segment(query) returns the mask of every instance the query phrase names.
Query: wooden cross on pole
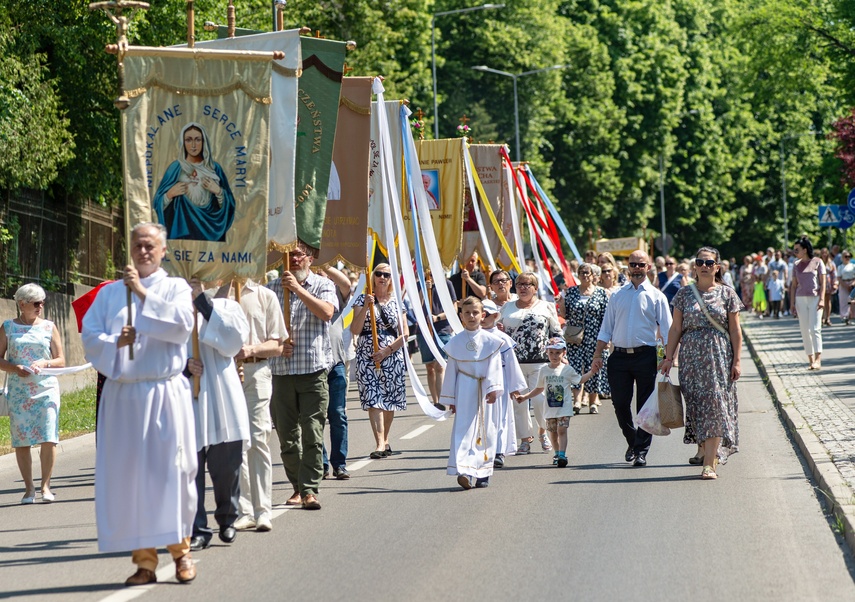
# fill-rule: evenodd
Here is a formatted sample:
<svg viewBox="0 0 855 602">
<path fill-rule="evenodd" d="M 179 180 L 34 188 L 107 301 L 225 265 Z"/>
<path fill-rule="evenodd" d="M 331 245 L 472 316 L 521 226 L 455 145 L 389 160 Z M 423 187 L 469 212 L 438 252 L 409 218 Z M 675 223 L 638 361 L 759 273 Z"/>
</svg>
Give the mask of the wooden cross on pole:
<svg viewBox="0 0 855 602">
<path fill-rule="evenodd" d="M 325 36 L 321 36 L 320 31 L 321 30 L 316 30 L 315 33 L 314 37 L 318 39 L 325 39 Z"/>
<path fill-rule="evenodd" d="M 463 125 L 467 125 L 468 123 L 471 119 L 469 118 L 464 114 L 459 120 Z"/>
<path fill-rule="evenodd" d="M 424 115 L 423 111 L 419 108 L 419 109 L 415 114 L 416 118 L 420 121 L 423 119 Z"/>
<path fill-rule="evenodd" d="M 127 36 L 129 23 L 136 11 L 140 9 L 146 10 L 150 8 L 150 3 L 134 0 L 108 0 L 110 1 L 94 2 L 89 4 L 89 10 L 104 10 L 107 15 L 117 28 L 117 42 L 118 50 L 117 54 L 118 84 L 118 96 L 114 101 L 114 105 L 120 110 L 127 108 L 130 102 L 125 92 L 124 85 L 124 71 L 123 58 L 129 44 Z M 130 12 L 126 15 L 122 13 L 126 10 Z"/>
<path fill-rule="evenodd" d="M 342 73 L 346 76 L 349 72 L 353 71 L 353 68 L 348 66 L 346 62 L 344 64 Z"/>
</svg>

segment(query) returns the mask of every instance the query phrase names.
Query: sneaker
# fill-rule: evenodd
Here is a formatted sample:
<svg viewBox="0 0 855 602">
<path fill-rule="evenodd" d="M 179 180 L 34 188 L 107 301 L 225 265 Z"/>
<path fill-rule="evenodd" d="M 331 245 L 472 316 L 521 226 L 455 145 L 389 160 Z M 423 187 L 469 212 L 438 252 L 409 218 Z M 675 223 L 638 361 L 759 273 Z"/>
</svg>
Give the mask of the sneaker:
<svg viewBox="0 0 855 602">
<path fill-rule="evenodd" d="M 256 520 L 249 515 L 245 515 L 238 518 L 235 522 L 233 526 L 236 530 L 248 530 L 255 529 L 257 526 Z"/>
<path fill-rule="evenodd" d="M 465 475 L 458 475 L 457 480 L 458 483 L 464 490 L 468 490 L 472 488 L 471 482 L 469 477 Z"/>
<path fill-rule="evenodd" d="M 520 444 L 516 453 L 519 455 L 529 454 L 531 450 L 530 449 L 531 442 L 527 441 L 522 441 Z"/>
<path fill-rule="evenodd" d="M 553 465 L 557 465 L 558 464 L 559 456 L 557 453 L 553 456 L 552 463 Z"/>
<path fill-rule="evenodd" d="M 504 466 L 504 455 L 502 454 L 497 454 L 494 459 L 494 468 L 503 468 Z"/>
<path fill-rule="evenodd" d="M 267 532 L 272 531 L 273 527 L 272 523 L 269 517 L 264 514 L 257 519 L 257 523 L 256 530 L 260 532 Z"/>
<path fill-rule="evenodd" d="M 475 487 L 478 488 L 485 488 L 489 486 L 489 477 L 485 477 L 487 478 L 480 478 L 476 479 Z"/>
<path fill-rule="evenodd" d="M 561 456 L 557 458 L 557 462 L 556 463 L 559 468 L 563 468 L 567 466 L 568 464 L 568 460 L 565 456 Z"/>
<path fill-rule="evenodd" d="M 574 406 L 573 409 L 574 415 L 579 415 L 581 411 L 581 406 Z"/>
<path fill-rule="evenodd" d="M 544 433 L 539 436 L 540 441 L 541 445 L 543 451 L 550 451 L 553 449 L 547 435 Z"/>
<path fill-rule="evenodd" d="M 591 405 L 590 408 L 590 414 L 597 414 L 599 413 L 598 408 L 596 405 Z"/>
</svg>

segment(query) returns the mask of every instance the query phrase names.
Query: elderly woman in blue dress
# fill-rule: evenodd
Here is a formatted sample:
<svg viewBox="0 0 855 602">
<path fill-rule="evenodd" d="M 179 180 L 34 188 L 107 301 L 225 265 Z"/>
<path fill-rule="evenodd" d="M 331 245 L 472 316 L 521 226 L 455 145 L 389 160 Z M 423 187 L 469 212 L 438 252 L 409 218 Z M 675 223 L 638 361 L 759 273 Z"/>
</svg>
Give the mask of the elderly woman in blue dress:
<svg viewBox="0 0 855 602">
<path fill-rule="evenodd" d="M 10 412 L 11 441 L 25 486 L 22 504 L 33 504 L 36 497 L 32 468 L 31 446 L 40 445 L 41 473 L 41 497 L 44 502 L 53 502 L 54 496 L 50 489 L 50 481 L 55 459 L 55 447 L 59 440 L 59 417 L 60 395 L 57 377 L 39 374 L 43 368 L 64 368 L 65 362 L 59 331 L 53 323 L 42 318 L 45 301 L 45 291 L 37 284 L 25 284 L 17 290 L 14 297 L 19 310 L 19 318 L 5 321 L 0 329 L 0 369 L 8 373 L 8 401 Z"/>
</svg>

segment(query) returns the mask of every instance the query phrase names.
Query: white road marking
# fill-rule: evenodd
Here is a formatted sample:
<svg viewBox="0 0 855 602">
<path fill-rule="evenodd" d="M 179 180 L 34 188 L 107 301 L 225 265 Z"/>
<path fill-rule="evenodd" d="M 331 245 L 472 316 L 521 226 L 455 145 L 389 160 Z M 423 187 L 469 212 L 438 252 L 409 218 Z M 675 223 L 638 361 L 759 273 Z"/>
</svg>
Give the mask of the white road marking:
<svg viewBox="0 0 855 602">
<path fill-rule="evenodd" d="M 435 426 L 434 424 L 428 424 L 419 427 L 399 438 L 402 440 L 407 440 L 412 439 L 422 434 Z"/>
<path fill-rule="evenodd" d="M 365 459 L 358 461 L 354 462 L 348 465 L 348 470 L 352 472 L 360 469 L 370 464 L 374 459 Z"/>
</svg>

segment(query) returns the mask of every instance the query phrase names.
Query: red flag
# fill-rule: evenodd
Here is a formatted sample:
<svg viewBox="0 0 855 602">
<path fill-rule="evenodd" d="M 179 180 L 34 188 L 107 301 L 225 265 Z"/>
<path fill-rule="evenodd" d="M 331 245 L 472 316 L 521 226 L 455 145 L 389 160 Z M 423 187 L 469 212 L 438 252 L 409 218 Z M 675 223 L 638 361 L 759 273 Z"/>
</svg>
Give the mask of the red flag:
<svg viewBox="0 0 855 602">
<path fill-rule="evenodd" d="M 72 306 L 75 312 L 78 328 L 78 332 L 82 332 L 82 322 L 85 315 L 88 310 L 94 302 L 98 292 L 104 285 L 114 282 L 112 281 L 104 281 L 94 288 L 80 297 L 72 301 Z"/>
</svg>

